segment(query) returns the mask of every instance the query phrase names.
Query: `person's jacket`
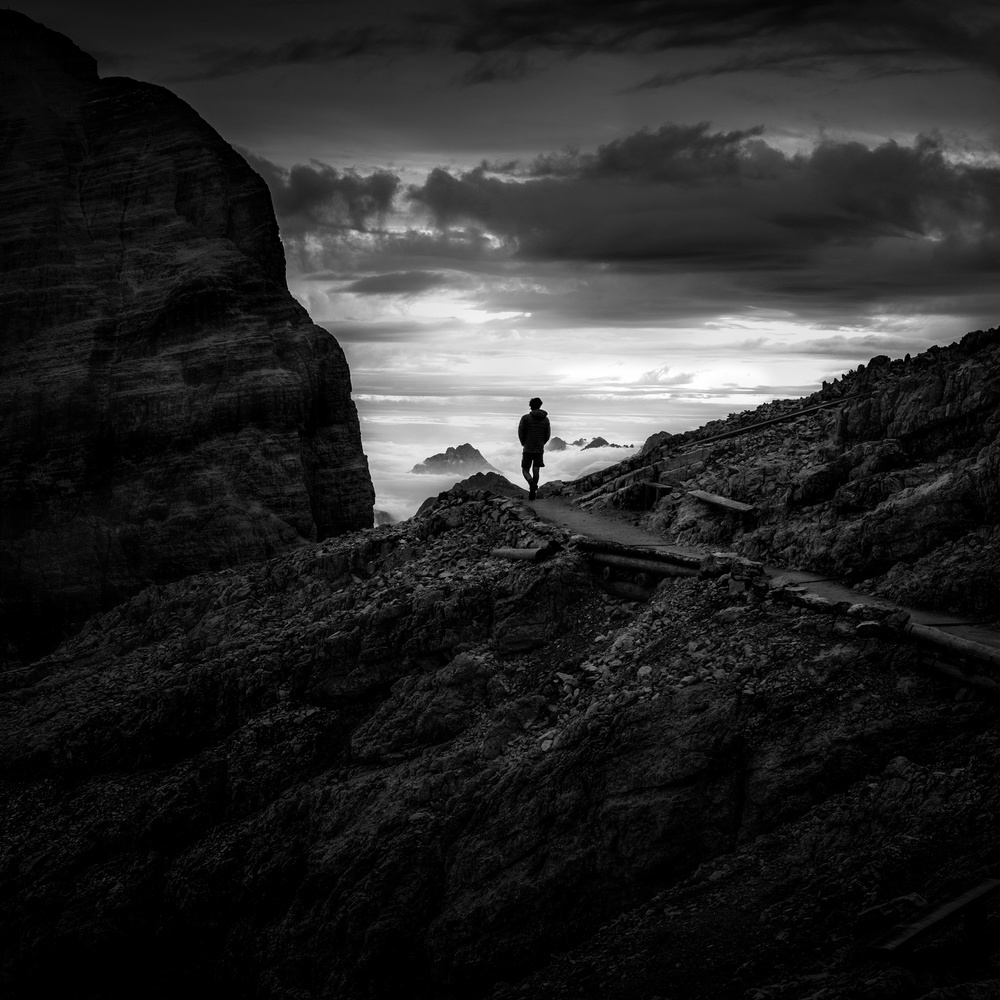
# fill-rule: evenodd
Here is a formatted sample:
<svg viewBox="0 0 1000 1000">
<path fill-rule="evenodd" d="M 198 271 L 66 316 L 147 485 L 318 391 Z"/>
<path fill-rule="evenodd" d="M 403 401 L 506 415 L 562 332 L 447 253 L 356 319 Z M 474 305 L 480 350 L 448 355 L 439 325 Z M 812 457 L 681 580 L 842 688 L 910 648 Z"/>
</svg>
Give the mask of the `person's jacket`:
<svg viewBox="0 0 1000 1000">
<path fill-rule="evenodd" d="M 550 423 L 545 409 L 534 409 L 520 417 L 518 428 L 518 438 L 523 447 L 524 452 L 542 452 L 550 436 Z"/>
</svg>

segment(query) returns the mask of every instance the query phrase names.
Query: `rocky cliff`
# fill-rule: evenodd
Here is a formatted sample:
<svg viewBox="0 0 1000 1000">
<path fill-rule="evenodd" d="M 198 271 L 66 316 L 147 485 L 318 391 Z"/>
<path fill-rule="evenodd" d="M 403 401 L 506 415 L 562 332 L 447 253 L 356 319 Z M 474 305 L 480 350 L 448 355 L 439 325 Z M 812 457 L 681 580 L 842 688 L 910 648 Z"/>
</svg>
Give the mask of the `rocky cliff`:
<svg viewBox="0 0 1000 1000">
<path fill-rule="evenodd" d="M 43 649 L 99 608 L 109 606 L 148 584 L 267 557 L 298 543 L 372 525 L 373 496 L 345 359 L 335 339 L 315 326 L 286 290 L 282 249 L 265 182 L 191 108 L 162 88 L 125 79 L 99 79 L 94 60 L 61 36 L 10 10 L 0 12 L 0 188 L 5 202 L 0 228 L 0 605 L 12 641 L 29 651 Z"/>
</svg>

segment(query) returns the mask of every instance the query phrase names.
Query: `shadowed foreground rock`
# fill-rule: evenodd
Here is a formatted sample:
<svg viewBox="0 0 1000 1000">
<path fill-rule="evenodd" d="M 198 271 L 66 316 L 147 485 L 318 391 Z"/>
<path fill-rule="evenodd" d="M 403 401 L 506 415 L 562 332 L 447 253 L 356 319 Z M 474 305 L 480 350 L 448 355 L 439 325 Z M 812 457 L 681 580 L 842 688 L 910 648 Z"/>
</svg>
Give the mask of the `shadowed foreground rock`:
<svg viewBox="0 0 1000 1000">
<path fill-rule="evenodd" d="M 929 899 L 997 864 L 997 710 L 918 673 L 910 650 L 855 636 L 853 618 L 732 591 L 725 579 L 669 578 L 645 606 L 604 596 L 563 532 L 535 521 L 516 500 L 455 490 L 410 521 L 310 547 L 249 567 L 153 588 L 90 623 L 85 632 L 28 670 L 8 674 L 0 703 L 0 873 L 1 984 L 7 997 L 38 996 L 71 966 L 79 996 L 415 997 L 791 998 L 865 996 L 905 1000 L 954 983 L 981 984 L 993 976 L 988 953 L 969 965 L 954 927 L 943 934 L 947 950 L 917 969 L 888 969 L 864 957 L 856 946 L 894 920 L 894 900 L 917 892 Z M 490 549 L 559 540 L 565 551 L 542 565 L 489 557 Z"/>
<path fill-rule="evenodd" d="M 282 248 L 265 183 L 190 107 L 162 88 L 122 78 L 98 79 L 95 61 L 65 38 L 12 11 L 0 11 L 0 123 L 3 133 L 0 309 L 0 612 L 27 651 L 50 648 L 66 629 L 150 583 L 267 557 L 298 543 L 372 525 L 373 496 L 346 364 L 336 340 L 311 322 L 286 289 Z"/>
</svg>

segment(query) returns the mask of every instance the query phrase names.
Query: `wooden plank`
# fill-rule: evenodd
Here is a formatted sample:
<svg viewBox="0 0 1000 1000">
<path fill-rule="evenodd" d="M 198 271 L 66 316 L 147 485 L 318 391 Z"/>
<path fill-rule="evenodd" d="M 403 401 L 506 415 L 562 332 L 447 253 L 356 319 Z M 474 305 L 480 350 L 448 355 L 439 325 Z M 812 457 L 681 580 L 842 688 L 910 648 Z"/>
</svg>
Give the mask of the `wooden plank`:
<svg viewBox="0 0 1000 1000">
<path fill-rule="evenodd" d="M 885 935 L 878 939 L 870 946 L 871 950 L 889 953 L 911 944 L 915 938 L 946 919 L 979 902 L 983 902 L 1000 888 L 1000 878 L 988 878 L 969 889 L 935 907 L 924 910 L 910 923 L 898 925 Z"/>
<path fill-rule="evenodd" d="M 701 490 L 689 490 L 687 494 L 709 504 L 715 506 L 734 512 L 742 514 L 753 512 L 755 509 L 754 505 L 747 504 Z"/>
</svg>

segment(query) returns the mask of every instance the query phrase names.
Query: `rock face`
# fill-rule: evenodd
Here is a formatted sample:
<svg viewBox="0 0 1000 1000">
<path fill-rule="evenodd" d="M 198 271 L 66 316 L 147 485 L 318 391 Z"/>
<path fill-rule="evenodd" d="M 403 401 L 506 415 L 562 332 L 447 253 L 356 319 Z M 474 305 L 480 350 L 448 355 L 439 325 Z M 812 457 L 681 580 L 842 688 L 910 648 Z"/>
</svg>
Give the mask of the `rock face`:
<svg viewBox="0 0 1000 1000">
<path fill-rule="evenodd" d="M 92 613 L 153 582 L 266 557 L 294 544 L 372 525 L 373 496 L 344 354 L 330 335 L 314 325 L 286 289 L 282 248 L 265 183 L 190 107 L 162 88 L 121 78 L 98 79 L 95 61 L 65 38 L 13 11 L 0 11 L 0 112 L 2 119 L 0 254 L 4 263 L 0 289 L 0 605 L 5 620 L 19 623 L 12 640 L 37 651 Z"/>
<path fill-rule="evenodd" d="M 434 455 L 413 467 L 410 473 L 423 474 L 440 474 L 453 473 L 464 476 L 480 473 L 498 472 L 473 445 L 466 443 L 457 447 L 448 447 L 445 452 Z"/>
<path fill-rule="evenodd" d="M 0 684 L 0 936 L 0 992 L 14 1000 L 53 993 L 70 967 L 81 997 L 247 996 L 352 1000 L 547 997 L 743 999 L 749 998 L 991 996 L 997 937 L 988 933 L 975 962 L 956 947 L 960 925 L 944 929 L 938 951 L 904 970 L 867 959 L 860 945 L 897 921 L 908 896 L 932 900 L 995 868 L 1000 756 L 996 708 L 920 672 L 914 648 L 857 636 L 851 614 L 780 602 L 775 591 L 735 593 L 725 578 L 667 578 L 644 606 L 603 595 L 569 538 L 505 497 L 453 491 L 409 521 L 302 548 L 261 563 L 152 588 L 101 616 L 56 652 Z M 534 545 L 559 540 L 563 551 L 541 565 L 491 557 L 494 547 Z"/>
</svg>

